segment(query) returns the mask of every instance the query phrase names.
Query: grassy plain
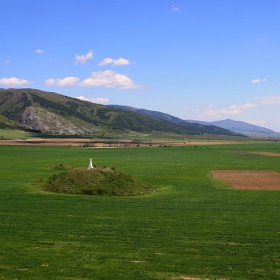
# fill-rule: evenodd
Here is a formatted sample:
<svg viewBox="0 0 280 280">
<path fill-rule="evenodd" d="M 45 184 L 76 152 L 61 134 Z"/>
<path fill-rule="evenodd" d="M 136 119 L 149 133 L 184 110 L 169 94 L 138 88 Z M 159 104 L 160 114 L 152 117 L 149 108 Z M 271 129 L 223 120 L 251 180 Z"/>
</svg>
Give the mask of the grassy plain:
<svg viewBox="0 0 280 280">
<path fill-rule="evenodd" d="M 280 143 L 269 142 L 232 145 L 169 147 L 146 147 L 114 149 L 89 149 L 73 147 L 32 147 L 0 146 L 0 279 L 168 279 L 172 280 L 190 277 L 205 279 L 280 279 L 280 191 L 243 191 L 214 186 L 208 175 L 210 171 L 219 169 L 260 170 L 270 170 L 280 172 L 280 157 L 258 156 L 238 156 L 235 152 L 267 152 L 280 153 Z M 62 164 L 78 167 L 88 166 L 90 156 L 96 166 L 110 166 L 157 186 L 158 190 L 155 194 L 138 197 L 111 197 L 72 195 L 48 193 L 38 189 L 34 182 L 40 179 L 46 179 L 57 171 L 50 169 L 53 165 Z"/>
<path fill-rule="evenodd" d="M 25 132 L 21 130 L 12 130 L 0 129 L 0 139 L 23 139 L 27 137 L 31 137 L 32 135 L 33 134 L 29 132 Z"/>
</svg>

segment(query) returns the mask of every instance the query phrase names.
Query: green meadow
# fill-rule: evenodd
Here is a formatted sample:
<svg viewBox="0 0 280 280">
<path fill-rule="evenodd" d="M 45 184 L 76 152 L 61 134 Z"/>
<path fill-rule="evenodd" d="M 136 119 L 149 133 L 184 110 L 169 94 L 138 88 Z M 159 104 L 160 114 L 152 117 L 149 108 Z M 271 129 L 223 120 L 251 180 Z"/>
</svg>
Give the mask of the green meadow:
<svg viewBox="0 0 280 280">
<path fill-rule="evenodd" d="M 20 130 L 12 130 L 0 129 L 0 139 L 25 139 L 27 137 L 32 137 L 32 133 L 31 132 L 27 132 Z"/>
<path fill-rule="evenodd" d="M 280 279 L 280 191 L 239 191 L 213 182 L 209 176 L 210 171 L 219 169 L 258 170 L 270 170 L 280 172 L 280 157 L 258 156 L 240 156 L 234 152 L 251 152 L 262 151 L 280 153 L 280 142 L 249 142 L 235 145 L 194 146 L 174 147 L 143 147 L 112 149 L 92 149 L 68 147 L 32 147 L 0 146 L 0 279 L 146 279 L 185 279 L 189 277 L 204 279 Z M 95 165 L 112 167 L 156 186 L 157 192 L 149 195 L 132 197 L 69 195 L 47 192 L 40 189 L 38 182 L 62 171 L 51 169 L 53 165 L 69 165 L 73 167 L 88 167 L 90 157 Z"/>
</svg>

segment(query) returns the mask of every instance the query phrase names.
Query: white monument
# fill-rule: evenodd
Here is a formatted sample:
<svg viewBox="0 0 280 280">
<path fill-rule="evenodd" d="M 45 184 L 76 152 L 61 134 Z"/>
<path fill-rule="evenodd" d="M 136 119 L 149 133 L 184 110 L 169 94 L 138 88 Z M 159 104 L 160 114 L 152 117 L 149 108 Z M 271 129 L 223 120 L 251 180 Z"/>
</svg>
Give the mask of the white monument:
<svg viewBox="0 0 280 280">
<path fill-rule="evenodd" d="M 94 168 L 92 164 L 92 158 L 90 158 L 90 160 L 89 165 L 87 169 L 93 169 Z"/>
</svg>

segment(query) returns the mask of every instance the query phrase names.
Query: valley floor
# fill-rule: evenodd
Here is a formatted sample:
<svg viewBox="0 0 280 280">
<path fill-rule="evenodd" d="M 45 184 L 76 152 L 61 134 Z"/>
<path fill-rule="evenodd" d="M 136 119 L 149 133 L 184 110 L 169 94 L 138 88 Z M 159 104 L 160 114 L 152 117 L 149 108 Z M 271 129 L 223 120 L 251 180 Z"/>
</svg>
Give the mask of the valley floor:
<svg viewBox="0 0 280 280">
<path fill-rule="evenodd" d="M 19 146 L 72 146 L 79 147 L 83 146 L 87 143 L 90 143 L 92 147 L 116 147 L 139 146 L 157 146 L 161 145 L 176 146 L 193 146 L 204 145 L 237 144 L 244 143 L 244 141 L 236 141 L 214 140 L 203 140 L 205 141 L 193 140 L 180 141 L 176 140 L 148 140 L 144 141 L 122 140 L 93 140 L 89 138 L 49 138 L 32 138 L 30 139 L 26 139 L 0 140 L 0 145 Z"/>
</svg>

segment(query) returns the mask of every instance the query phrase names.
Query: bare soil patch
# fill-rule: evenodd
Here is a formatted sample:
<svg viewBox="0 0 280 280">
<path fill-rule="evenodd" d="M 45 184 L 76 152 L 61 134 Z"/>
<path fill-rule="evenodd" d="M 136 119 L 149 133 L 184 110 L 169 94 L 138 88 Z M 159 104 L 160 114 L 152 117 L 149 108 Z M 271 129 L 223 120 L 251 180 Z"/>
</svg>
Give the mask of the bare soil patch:
<svg viewBox="0 0 280 280">
<path fill-rule="evenodd" d="M 2 140 L 0 141 L 0 145 L 6 145 L 27 146 L 70 146 L 83 147 L 86 143 L 90 143 L 91 144 L 95 147 L 110 147 L 119 145 L 124 144 L 122 145 L 129 143 L 129 141 L 125 141 L 125 140 L 121 142 L 106 140 L 95 140 L 84 138 L 44 138 L 46 139 L 38 138 L 34 138 L 36 139 L 16 140 Z"/>
<path fill-rule="evenodd" d="M 280 155 L 280 154 L 276 153 L 264 152 L 258 152 L 258 154 L 266 156 L 273 156 L 276 157 L 274 156 L 279 157 Z"/>
<path fill-rule="evenodd" d="M 235 189 L 242 190 L 280 190 L 280 173 L 273 171 L 254 171 L 232 170 L 216 170 L 212 171 L 214 178 L 219 179 L 225 182 L 230 185 Z"/>
<path fill-rule="evenodd" d="M 240 156 L 259 156 L 262 154 L 251 152 L 233 152 L 232 154 Z"/>
<path fill-rule="evenodd" d="M 280 155 L 280 154 L 276 153 L 264 152 L 234 152 L 233 154 L 240 156 L 268 156 L 279 157 Z"/>
</svg>

